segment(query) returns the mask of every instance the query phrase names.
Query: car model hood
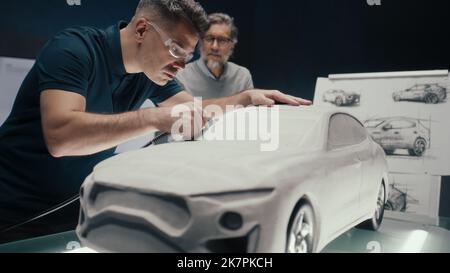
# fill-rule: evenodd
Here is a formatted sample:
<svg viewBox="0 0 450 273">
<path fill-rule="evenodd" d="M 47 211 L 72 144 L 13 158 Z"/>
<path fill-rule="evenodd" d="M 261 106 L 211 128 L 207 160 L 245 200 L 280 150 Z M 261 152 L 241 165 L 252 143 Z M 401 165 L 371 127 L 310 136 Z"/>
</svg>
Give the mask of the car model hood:
<svg viewBox="0 0 450 273">
<path fill-rule="evenodd" d="M 90 179 L 97 183 L 110 185 L 112 187 L 137 189 L 148 192 L 166 193 L 181 195 L 191 195 L 240 191 L 276 187 L 276 182 L 288 178 L 289 173 L 285 172 L 286 168 L 296 168 L 300 158 L 308 158 L 292 151 L 282 150 L 274 152 L 260 152 L 258 143 L 247 142 L 201 142 L 176 143 L 161 145 L 119 155 L 97 165 Z"/>
</svg>

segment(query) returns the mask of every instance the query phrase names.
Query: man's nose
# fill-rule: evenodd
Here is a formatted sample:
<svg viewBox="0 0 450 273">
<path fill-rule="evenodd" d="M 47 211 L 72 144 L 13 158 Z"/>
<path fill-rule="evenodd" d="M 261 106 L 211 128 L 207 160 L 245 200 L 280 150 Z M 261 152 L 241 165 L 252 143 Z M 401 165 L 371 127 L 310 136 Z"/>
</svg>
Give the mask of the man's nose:
<svg viewBox="0 0 450 273">
<path fill-rule="evenodd" d="M 214 49 L 218 49 L 219 48 L 218 41 L 217 39 L 214 39 L 212 45 L 210 46 Z"/>
</svg>

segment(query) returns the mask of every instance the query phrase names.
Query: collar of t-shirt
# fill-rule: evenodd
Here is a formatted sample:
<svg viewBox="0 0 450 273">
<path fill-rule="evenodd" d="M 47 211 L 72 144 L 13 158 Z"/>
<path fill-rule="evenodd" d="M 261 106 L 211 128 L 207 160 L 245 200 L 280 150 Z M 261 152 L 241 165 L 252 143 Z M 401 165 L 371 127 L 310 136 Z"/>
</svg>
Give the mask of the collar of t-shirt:
<svg viewBox="0 0 450 273">
<path fill-rule="evenodd" d="M 108 57 L 111 62 L 112 66 L 110 68 L 114 75 L 121 77 L 127 75 L 127 73 L 123 62 L 123 58 L 121 45 L 120 34 L 120 30 L 124 28 L 129 24 L 125 21 L 120 21 L 117 25 L 110 27 L 106 29 L 107 37 L 107 45 L 109 48 Z"/>
</svg>

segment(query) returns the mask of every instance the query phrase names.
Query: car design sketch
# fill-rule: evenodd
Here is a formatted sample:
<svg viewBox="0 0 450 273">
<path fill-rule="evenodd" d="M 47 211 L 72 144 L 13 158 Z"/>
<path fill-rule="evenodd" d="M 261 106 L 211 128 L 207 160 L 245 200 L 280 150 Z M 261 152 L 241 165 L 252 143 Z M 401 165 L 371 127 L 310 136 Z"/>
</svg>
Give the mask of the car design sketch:
<svg viewBox="0 0 450 273">
<path fill-rule="evenodd" d="M 406 101 L 416 101 L 423 102 L 429 104 L 437 104 L 446 101 L 447 97 L 447 88 L 443 87 L 438 84 L 417 84 L 412 87 L 405 90 L 398 91 L 393 93 L 393 99 L 395 102 Z"/>
<path fill-rule="evenodd" d="M 383 149 L 371 138 L 361 122 L 350 114 L 317 106 L 305 107 L 276 106 L 266 111 L 279 111 L 279 149 L 272 152 L 260 152 L 260 141 L 204 140 L 221 131 L 225 119 L 255 114 L 261 108 L 249 107 L 229 112 L 219 118 L 205 131 L 203 140 L 164 144 L 122 154 L 101 162 L 86 179 L 80 191 L 81 209 L 77 233 L 83 245 L 99 252 L 128 252 L 163 253 L 182 252 L 205 253 L 213 252 L 226 253 L 299 253 L 320 252 L 328 243 L 355 226 L 376 231 L 382 222 L 389 189 L 387 161 Z M 257 126 L 247 122 L 246 127 Z"/>
<path fill-rule="evenodd" d="M 333 89 L 325 92 L 323 96 L 323 101 L 325 102 L 329 102 L 334 104 L 337 106 L 346 106 L 355 105 L 359 103 L 360 103 L 360 101 L 361 95 L 355 92 L 349 92 L 339 89 Z"/>
<path fill-rule="evenodd" d="M 420 157 L 424 155 L 430 146 L 430 129 L 423 124 L 421 120 L 405 117 L 392 117 L 388 118 L 371 119 L 366 121 L 365 125 L 374 140 L 381 145 L 381 146 L 385 151 L 387 155 L 393 155 L 396 149 L 407 149 L 410 156 Z"/>
<path fill-rule="evenodd" d="M 408 207 L 410 207 L 410 205 L 416 205 L 420 203 L 417 199 L 413 198 L 408 192 L 408 188 L 402 189 L 394 183 L 390 186 L 390 192 L 388 200 L 386 204 L 385 209 L 391 211 L 403 212 L 407 212 Z"/>
<path fill-rule="evenodd" d="M 393 211 L 406 212 L 407 202 L 407 193 L 404 192 L 400 190 L 393 185 L 391 185 L 391 188 L 389 197 L 385 207 L 386 210 Z"/>
</svg>

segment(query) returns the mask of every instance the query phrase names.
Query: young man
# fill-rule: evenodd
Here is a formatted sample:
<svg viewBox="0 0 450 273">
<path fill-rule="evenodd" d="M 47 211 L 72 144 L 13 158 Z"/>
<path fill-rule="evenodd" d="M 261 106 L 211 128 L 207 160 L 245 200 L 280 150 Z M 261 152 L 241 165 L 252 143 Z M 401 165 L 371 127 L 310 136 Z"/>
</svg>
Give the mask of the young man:
<svg viewBox="0 0 450 273">
<path fill-rule="evenodd" d="M 221 13 L 216 13 L 208 15 L 209 28 L 200 43 L 201 47 L 201 58 L 195 62 L 187 65 L 185 69 L 178 74 L 177 78 L 189 93 L 196 97 L 201 97 L 204 99 L 208 99 L 231 96 L 245 90 L 253 89 L 253 81 L 250 72 L 245 68 L 230 62 L 229 59 L 232 55 L 238 41 L 238 29 L 234 23 L 234 20 L 229 15 Z"/>
<path fill-rule="evenodd" d="M 201 6 L 193 0 L 141 0 L 131 23 L 121 22 L 104 30 L 90 27 L 71 28 L 60 33 L 47 43 L 37 58 L 34 66 L 21 86 L 11 114 L 0 130 L 0 241 L 16 240 L 21 238 L 57 232 L 59 225 L 72 229 L 76 226 L 77 212 L 60 217 L 54 222 L 37 224 L 33 227 L 22 230 L 16 229 L 11 237 L 1 231 L 46 210 L 77 194 L 81 185 L 96 164 L 113 155 L 117 145 L 155 130 L 170 132 L 172 125 L 179 119 L 170 113 L 175 105 L 193 102 L 193 98 L 173 80 L 178 72 L 183 69 L 191 57 L 200 36 L 207 26 L 207 18 Z M 308 104 L 309 102 L 274 91 L 261 91 L 249 90 L 234 96 L 218 100 L 205 101 L 203 105 L 216 104 L 223 108 L 227 105 L 242 104 L 270 105 L 277 101 L 295 105 Z M 159 107 L 138 110 L 146 99 L 150 99 Z M 191 106 L 188 114 L 192 116 L 202 111 Z"/>
</svg>

